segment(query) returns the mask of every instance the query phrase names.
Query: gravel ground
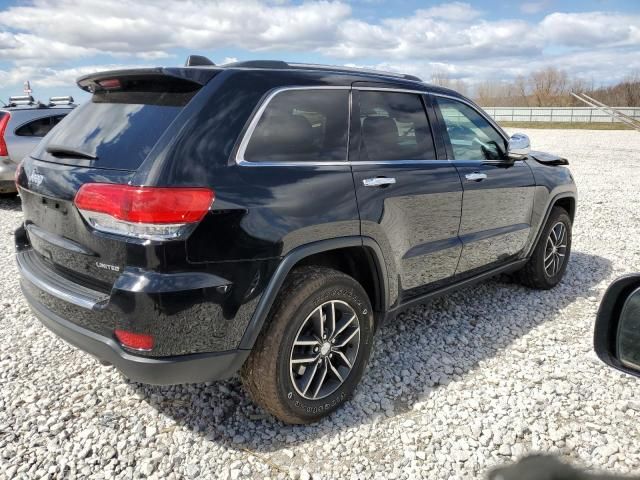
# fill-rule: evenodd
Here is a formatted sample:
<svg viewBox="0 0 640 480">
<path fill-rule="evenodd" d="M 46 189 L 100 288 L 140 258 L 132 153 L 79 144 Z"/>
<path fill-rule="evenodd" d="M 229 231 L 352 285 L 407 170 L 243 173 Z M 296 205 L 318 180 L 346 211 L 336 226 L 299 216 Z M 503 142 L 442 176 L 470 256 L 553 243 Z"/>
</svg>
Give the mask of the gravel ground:
<svg viewBox="0 0 640 480">
<path fill-rule="evenodd" d="M 379 331 L 372 361 L 354 400 L 329 418 L 313 426 L 285 426 L 273 420 L 248 401 L 237 379 L 221 383 L 160 388 L 134 384 L 58 339 L 35 320 L 18 290 L 11 233 L 21 218 L 18 200 L 0 200 L 0 285 L 0 478 L 70 477 L 119 478 L 153 477 L 158 478 L 337 478 L 482 478 L 490 467 L 518 459 L 529 452 L 552 452 L 593 471 L 640 472 L 639 421 L 640 417 L 639 380 L 613 371 L 599 362 L 592 351 L 592 330 L 599 301 L 607 285 L 618 275 L 640 270 L 638 203 L 640 199 L 640 133 L 629 131 L 529 130 L 534 147 L 570 157 L 580 196 L 573 241 L 573 253 L 564 283 L 549 292 L 532 291 L 502 279 L 489 281 L 413 310 Z"/>
</svg>

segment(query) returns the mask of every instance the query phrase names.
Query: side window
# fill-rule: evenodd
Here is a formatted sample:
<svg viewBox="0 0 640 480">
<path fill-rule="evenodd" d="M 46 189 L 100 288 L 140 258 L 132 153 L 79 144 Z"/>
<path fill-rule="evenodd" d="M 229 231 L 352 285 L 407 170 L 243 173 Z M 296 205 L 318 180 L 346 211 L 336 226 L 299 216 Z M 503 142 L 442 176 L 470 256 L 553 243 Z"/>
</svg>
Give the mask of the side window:
<svg viewBox="0 0 640 480">
<path fill-rule="evenodd" d="M 455 160 L 500 160 L 505 158 L 506 146 L 503 138 L 487 120 L 474 109 L 461 102 L 447 98 L 435 97 L 441 112 L 454 155 Z"/>
<path fill-rule="evenodd" d="M 55 117 L 46 117 L 35 120 L 24 125 L 17 129 L 15 133 L 18 137 L 19 136 L 44 137 L 64 116 L 59 116 Z M 53 120 L 57 118 L 57 122 Z"/>
<path fill-rule="evenodd" d="M 244 153 L 244 159 L 248 161 L 346 161 L 347 155 L 349 90 L 309 89 L 307 90 L 292 90 L 281 92 L 271 99 L 252 134 Z"/>
<path fill-rule="evenodd" d="M 436 159 L 432 135 L 421 97 L 417 94 L 374 91 L 360 91 L 359 95 L 361 131 L 361 138 L 360 159 L 373 161 L 392 160 L 413 160 Z"/>
<path fill-rule="evenodd" d="M 57 125 L 65 116 L 66 115 L 59 115 L 57 116 L 51 117 L 51 125 L 52 127 Z"/>
</svg>

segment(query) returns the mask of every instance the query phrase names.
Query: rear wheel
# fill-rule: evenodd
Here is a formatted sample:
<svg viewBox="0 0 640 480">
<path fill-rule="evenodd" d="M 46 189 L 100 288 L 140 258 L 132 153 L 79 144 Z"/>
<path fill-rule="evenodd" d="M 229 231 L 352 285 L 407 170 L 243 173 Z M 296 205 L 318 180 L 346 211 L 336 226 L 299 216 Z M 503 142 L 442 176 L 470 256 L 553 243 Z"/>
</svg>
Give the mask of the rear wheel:
<svg viewBox="0 0 640 480">
<path fill-rule="evenodd" d="M 359 283 L 343 273 L 323 267 L 304 267 L 291 273 L 277 298 L 268 324 L 257 341 L 241 373 L 244 384 L 254 401 L 286 423 L 307 423 L 315 421 L 330 413 L 352 396 L 367 364 L 373 340 L 373 317 L 368 297 Z"/>
<path fill-rule="evenodd" d="M 537 245 L 529 261 L 518 274 L 520 282 L 532 288 L 543 289 L 551 289 L 562 280 L 570 257 L 572 234 L 572 223 L 568 214 L 562 207 L 553 207 Z"/>
</svg>

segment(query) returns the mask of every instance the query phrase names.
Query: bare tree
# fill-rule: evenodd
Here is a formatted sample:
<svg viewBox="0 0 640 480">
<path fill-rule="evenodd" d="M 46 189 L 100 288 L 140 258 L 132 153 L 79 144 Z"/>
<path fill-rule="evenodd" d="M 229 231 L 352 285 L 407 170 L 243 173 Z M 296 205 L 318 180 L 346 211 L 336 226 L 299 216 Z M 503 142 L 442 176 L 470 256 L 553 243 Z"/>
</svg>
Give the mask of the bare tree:
<svg viewBox="0 0 640 480">
<path fill-rule="evenodd" d="M 432 84 L 448 88 L 451 80 L 451 78 L 447 71 L 441 70 L 434 70 L 431 75 L 431 82 Z"/>
<path fill-rule="evenodd" d="M 534 72 L 530 75 L 529 80 L 532 95 L 537 106 L 551 106 L 563 103 L 561 98 L 568 93 L 568 76 L 566 72 L 553 67 L 548 67 L 542 70 Z"/>
<path fill-rule="evenodd" d="M 492 87 L 492 82 L 486 81 L 477 85 L 475 98 L 478 103 L 483 106 L 495 106 L 496 100 Z"/>
<path fill-rule="evenodd" d="M 636 71 L 631 74 L 625 78 L 625 79 L 621 84 L 622 93 L 625 104 L 624 106 L 635 106 L 640 105 L 640 71 Z"/>
<path fill-rule="evenodd" d="M 468 95 L 469 91 L 468 85 L 461 79 L 452 79 L 449 73 L 443 70 L 433 70 L 431 77 L 431 82 L 432 84 L 455 90 L 464 95 Z"/>
<path fill-rule="evenodd" d="M 525 107 L 530 106 L 537 107 L 560 106 L 583 106 L 570 93 L 585 93 L 610 106 L 625 107 L 640 107 L 640 71 L 633 72 L 617 84 L 595 88 L 593 79 L 572 78 L 564 71 L 553 67 L 549 67 L 542 70 L 532 72 L 527 77 L 519 76 L 510 82 L 490 81 L 484 81 L 477 85 L 474 92 L 475 99 L 481 106 L 506 107 Z M 443 77 L 438 77 L 439 82 L 444 82 Z"/>
<path fill-rule="evenodd" d="M 516 77 L 514 83 L 514 87 L 522 103 L 522 106 L 529 106 L 528 93 L 528 88 L 527 81 L 524 76 L 520 75 Z"/>
<path fill-rule="evenodd" d="M 468 96 L 469 94 L 469 90 L 468 86 L 464 80 L 460 79 L 457 79 L 451 82 L 449 87 L 463 95 Z"/>
</svg>

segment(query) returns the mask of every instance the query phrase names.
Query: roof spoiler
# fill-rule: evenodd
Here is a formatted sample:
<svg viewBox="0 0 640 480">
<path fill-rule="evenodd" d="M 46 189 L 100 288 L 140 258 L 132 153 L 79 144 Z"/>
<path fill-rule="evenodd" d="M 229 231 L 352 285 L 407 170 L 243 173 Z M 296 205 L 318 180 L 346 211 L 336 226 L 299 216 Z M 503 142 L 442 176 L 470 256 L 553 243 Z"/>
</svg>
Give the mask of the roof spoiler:
<svg viewBox="0 0 640 480">
<path fill-rule="evenodd" d="M 150 80 L 154 79 L 163 80 L 181 80 L 193 83 L 200 87 L 204 85 L 218 73 L 219 69 L 194 69 L 186 67 L 169 68 L 158 67 L 154 68 L 141 68 L 98 72 L 79 77 L 76 82 L 81 89 L 92 93 L 103 90 L 110 89 L 102 87 L 100 83 L 109 80 L 131 81 L 140 80 Z"/>
</svg>

